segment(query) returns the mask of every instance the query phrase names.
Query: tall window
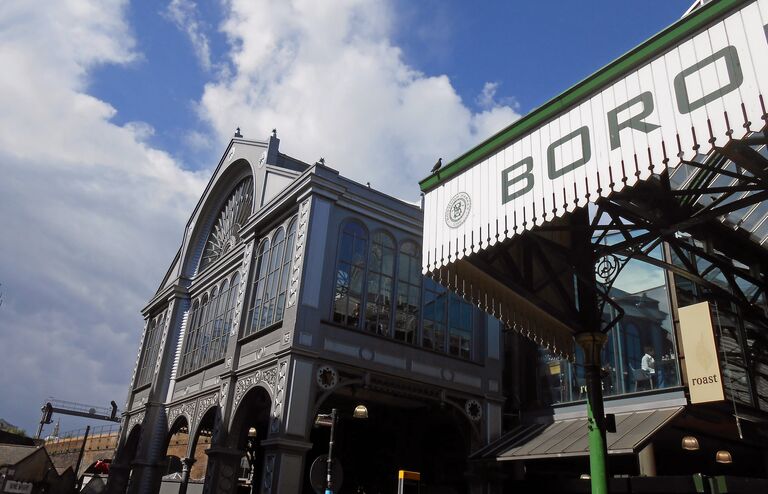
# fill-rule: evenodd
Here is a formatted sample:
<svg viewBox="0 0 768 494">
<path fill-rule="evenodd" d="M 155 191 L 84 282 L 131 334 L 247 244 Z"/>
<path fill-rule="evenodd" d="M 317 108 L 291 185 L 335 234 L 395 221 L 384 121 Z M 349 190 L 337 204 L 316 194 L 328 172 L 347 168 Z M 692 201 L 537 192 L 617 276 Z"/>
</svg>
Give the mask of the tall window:
<svg viewBox="0 0 768 494">
<path fill-rule="evenodd" d="M 445 351 L 445 339 L 447 295 L 446 289 L 441 286 L 430 278 L 424 278 L 424 285 L 423 329 L 422 340 L 422 344 L 424 347 L 443 352 Z"/>
<path fill-rule="evenodd" d="M 422 276 L 420 266 L 420 254 L 418 246 L 411 242 L 406 242 L 401 246 L 398 261 L 397 308 L 395 323 L 395 329 L 394 338 L 409 343 L 415 343 L 418 328 L 420 309 L 420 298 Z"/>
<path fill-rule="evenodd" d="M 261 244 L 256 258 L 254 262 L 254 281 L 252 302 L 249 309 L 249 323 L 246 331 L 246 335 L 253 333 L 260 327 L 260 321 L 264 298 L 264 291 L 268 272 L 269 260 L 269 252 L 270 242 L 266 238 Z"/>
<path fill-rule="evenodd" d="M 368 236 L 366 231 L 359 222 L 349 221 L 343 225 L 340 235 L 339 254 L 336 275 L 333 314 L 333 320 L 338 323 L 355 327 L 359 327 L 363 290 L 365 285 L 366 265 L 366 260 L 368 248 Z"/>
<path fill-rule="evenodd" d="M 239 287 L 239 274 L 235 274 L 231 280 L 226 280 L 198 299 L 194 301 L 188 316 L 188 330 L 185 337 L 179 374 L 183 375 L 220 360 L 224 357 L 226 349 Z"/>
<path fill-rule="evenodd" d="M 136 388 L 145 385 L 151 382 L 155 364 L 158 355 L 163 328 L 164 316 L 166 315 L 162 313 L 152 318 L 148 323 L 145 338 L 144 351 L 140 362 L 136 384 Z"/>
<path fill-rule="evenodd" d="M 367 301 L 365 311 L 365 327 L 368 331 L 387 336 L 390 336 L 390 322 L 392 318 L 392 298 L 394 286 L 395 252 L 395 245 L 390 236 L 382 232 L 377 232 L 372 238 L 368 269 L 368 278 Z"/>
<path fill-rule="evenodd" d="M 290 222 L 287 234 L 281 226 L 274 235 L 272 241 L 266 240 L 262 243 L 254 263 L 254 280 L 252 302 L 249 309 L 249 324 L 245 335 L 251 334 L 283 319 L 285 308 L 296 234 L 296 218 Z"/>
<path fill-rule="evenodd" d="M 423 328 L 422 343 L 424 347 L 468 359 L 472 357 L 473 306 L 454 293 L 449 291 L 430 278 L 424 278 L 424 287 Z"/>
</svg>

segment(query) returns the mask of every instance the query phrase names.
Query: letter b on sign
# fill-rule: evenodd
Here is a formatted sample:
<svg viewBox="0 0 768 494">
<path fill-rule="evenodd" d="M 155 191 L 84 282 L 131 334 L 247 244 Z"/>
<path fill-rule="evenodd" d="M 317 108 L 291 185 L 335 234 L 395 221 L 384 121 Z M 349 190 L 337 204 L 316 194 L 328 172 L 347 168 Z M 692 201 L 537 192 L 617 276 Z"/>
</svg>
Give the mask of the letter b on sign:
<svg viewBox="0 0 768 494">
<path fill-rule="evenodd" d="M 533 161 L 532 157 L 528 157 L 504 169 L 501 174 L 502 204 L 505 204 L 525 194 L 533 189 L 535 179 L 532 173 L 533 165 Z M 522 181 L 525 181 L 525 185 L 518 190 L 510 191 L 510 187 L 513 187 Z M 513 177 L 513 173 L 524 166 L 525 168 L 522 173 Z"/>
</svg>

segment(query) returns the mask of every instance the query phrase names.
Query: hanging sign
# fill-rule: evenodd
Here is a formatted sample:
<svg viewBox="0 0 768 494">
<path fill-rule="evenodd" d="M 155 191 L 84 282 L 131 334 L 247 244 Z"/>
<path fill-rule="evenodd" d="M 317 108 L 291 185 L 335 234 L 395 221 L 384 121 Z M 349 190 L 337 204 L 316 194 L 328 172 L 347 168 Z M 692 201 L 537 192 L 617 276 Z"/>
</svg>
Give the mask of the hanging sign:
<svg viewBox="0 0 768 494">
<path fill-rule="evenodd" d="M 764 95 L 768 95 L 768 0 L 721 0 L 705 6 L 557 98 L 538 109 L 421 182 L 425 195 L 423 272 L 433 271 L 513 236 L 661 172 L 695 156 L 725 145 L 728 141 L 762 129 L 767 117 Z"/>
<path fill-rule="evenodd" d="M 684 361 L 687 374 L 691 403 L 700 403 L 725 400 L 724 391 L 717 350 L 712 323 L 709 303 L 703 302 L 698 304 L 679 308 L 680 330 L 685 357 Z"/>
<path fill-rule="evenodd" d="M 15 494 L 31 494 L 33 487 L 33 483 L 20 481 L 11 480 L 7 480 L 4 487 L 3 491 L 6 493 Z"/>
</svg>

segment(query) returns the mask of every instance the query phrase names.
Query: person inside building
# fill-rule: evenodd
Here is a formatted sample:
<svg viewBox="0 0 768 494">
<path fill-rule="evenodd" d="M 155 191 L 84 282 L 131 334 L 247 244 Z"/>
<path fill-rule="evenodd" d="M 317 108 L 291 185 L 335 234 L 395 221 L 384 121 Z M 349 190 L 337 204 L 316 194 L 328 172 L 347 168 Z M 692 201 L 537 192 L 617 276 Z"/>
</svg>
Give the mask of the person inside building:
<svg viewBox="0 0 768 494">
<path fill-rule="evenodd" d="M 654 348 L 651 346 L 646 346 L 644 350 L 645 352 L 641 360 L 641 370 L 650 378 L 652 382 L 655 382 L 656 376 L 655 369 Z"/>
</svg>

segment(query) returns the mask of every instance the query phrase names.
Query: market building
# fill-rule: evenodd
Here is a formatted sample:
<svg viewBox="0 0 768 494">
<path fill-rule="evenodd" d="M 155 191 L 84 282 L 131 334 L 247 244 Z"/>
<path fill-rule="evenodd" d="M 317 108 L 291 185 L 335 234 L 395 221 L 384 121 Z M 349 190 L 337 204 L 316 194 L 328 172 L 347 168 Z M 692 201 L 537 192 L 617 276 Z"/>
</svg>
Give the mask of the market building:
<svg viewBox="0 0 768 494">
<path fill-rule="evenodd" d="M 678 22 L 422 180 L 425 197 L 423 272 L 502 321 L 506 330 L 521 337 L 506 337 L 505 403 L 505 434 L 491 445 L 473 453 L 473 460 L 497 467 L 510 490 L 536 486 L 537 491 L 576 492 L 588 478 L 593 492 L 647 492 L 702 492 L 693 473 L 723 477 L 733 493 L 765 490 L 765 479 L 739 492 L 736 478 L 768 476 L 768 307 L 765 294 L 768 263 L 768 168 L 766 96 L 768 92 L 768 1 L 721 0 L 698 3 Z"/>
<path fill-rule="evenodd" d="M 499 322 L 420 273 L 422 209 L 347 179 L 320 160 L 312 166 L 280 153 L 276 131 L 265 142 L 245 139 L 237 134 L 228 146 L 187 225 L 180 248 L 158 290 L 143 311 L 146 320 L 116 453 L 110 468 L 108 492 L 233 492 L 244 487 L 260 493 L 312 492 L 309 471 L 317 461 L 325 479 L 325 463 L 319 457 L 328 452 L 330 430 L 312 425 L 337 409 L 334 452 L 336 488 L 342 480 L 348 491 L 394 492 L 399 469 L 421 472 L 423 492 L 467 492 L 481 488 L 484 480 L 469 471 L 468 455 L 498 437 L 501 431 L 501 335 Z M 353 419 L 353 409 L 361 405 L 367 409 L 367 420 Z M 168 468 L 173 457 L 178 464 L 174 474 Z"/>
</svg>

